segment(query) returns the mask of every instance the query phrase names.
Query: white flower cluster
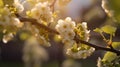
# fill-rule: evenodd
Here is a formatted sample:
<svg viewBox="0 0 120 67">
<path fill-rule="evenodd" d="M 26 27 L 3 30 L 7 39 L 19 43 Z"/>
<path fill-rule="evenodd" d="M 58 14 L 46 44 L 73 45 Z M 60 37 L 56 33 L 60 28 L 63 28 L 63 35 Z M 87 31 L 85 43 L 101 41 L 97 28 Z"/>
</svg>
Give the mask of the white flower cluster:
<svg viewBox="0 0 120 67">
<path fill-rule="evenodd" d="M 19 13 L 23 12 L 24 8 L 22 4 L 21 4 L 19 0 L 14 0 L 14 4 L 13 4 L 15 8 L 16 8 L 18 13 Z"/>
<path fill-rule="evenodd" d="M 87 23 L 86 22 L 82 22 L 82 24 L 81 24 L 84 32 L 85 32 L 84 36 L 84 40 L 86 41 L 90 40 L 89 39 L 90 30 L 87 30 Z"/>
<path fill-rule="evenodd" d="M 14 37 L 12 33 L 10 33 L 5 35 L 4 35 L 2 40 L 3 40 L 4 43 L 6 43 L 12 39 Z"/>
<path fill-rule="evenodd" d="M 41 3 L 37 3 L 35 6 L 35 8 L 34 6 L 32 10 L 31 8 L 31 14 L 32 18 L 34 18 L 41 22 L 42 21 L 47 22 L 51 22 L 52 20 L 52 13 L 49 6 L 48 2 L 45 2 Z"/>
<path fill-rule="evenodd" d="M 62 41 L 65 45 L 66 43 L 65 50 L 67 55 L 71 57 L 80 59 L 81 58 L 85 59 L 86 58 L 92 54 L 95 50 L 96 49 L 92 47 L 88 47 L 87 45 L 88 48 L 85 47 L 87 46 L 83 44 L 80 44 L 76 43 L 75 39 L 74 41 L 75 34 L 76 36 L 75 32 L 76 26 L 75 28 L 76 25 L 74 21 L 72 21 L 70 17 L 68 17 L 64 20 L 59 20 L 58 23 L 55 28 L 56 28 L 56 29 L 59 33 L 62 38 L 63 38 Z M 87 41 L 89 40 L 89 35 L 90 31 L 88 30 L 87 29 L 87 24 L 88 23 L 84 22 L 78 26 L 77 33 L 80 37 L 81 38 L 82 36 L 82 40 Z M 80 45 L 76 47 L 75 48 L 76 51 L 73 50 L 75 44 L 76 44 Z"/>
<path fill-rule="evenodd" d="M 86 50 L 79 50 L 79 47 L 78 50 L 80 51 L 75 52 L 70 49 L 67 49 L 67 55 L 76 59 L 81 59 L 81 58 L 85 59 L 92 54 L 95 50 L 96 49 L 91 47 L 90 49 Z"/>
<path fill-rule="evenodd" d="M 95 48 L 87 46 L 88 45 L 82 44 L 78 44 L 78 45 L 75 49 L 76 51 L 73 50 L 73 46 L 72 48 L 68 48 L 66 53 L 67 53 L 68 56 L 72 57 L 78 59 L 76 58 L 80 59 L 83 58 L 84 59 L 91 55 L 95 50 Z M 79 36 L 81 40 L 88 41 L 89 39 L 89 35 L 90 31 L 88 30 L 87 29 L 87 23 L 85 22 L 83 22 L 76 27 L 76 32 Z"/>
<path fill-rule="evenodd" d="M 97 63 L 97 67 L 102 67 L 102 61 L 100 57 L 99 56 Z"/>
<path fill-rule="evenodd" d="M 41 62 L 48 59 L 48 57 L 47 53 L 43 47 L 41 47 L 35 37 L 31 37 L 26 41 L 23 51 L 24 55 L 23 53 L 23 59 L 25 63 L 26 67 L 32 67 L 30 66 L 35 67 L 40 67 Z M 33 62 L 35 63 L 32 63 Z"/>
<path fill-rule="evenodd" d="M 3 13 L 1 13 L 0 20 L 0 25 L 4 25 L 2 26 L 7 25 L 9 25 L 18 27 L 22 27 L 23 24 L 22 24 L 18 18 L 14 17 L 12 17 L 10 12 L 8 8 L 4 7 L 3 9 Z"/>
<path fill-rule="evenodd" d="M 19 19 L 13 16 L 11 16 L 11 14 L 8 8 L 6 7 L 2 8 L 4 9 L 0 9 L 2 10 L 0 16 L 0 24 L 4 29 L 2 31 L 5 35 L 3 37 L 3 42 L 6 43 L 13 38 L 13 31 L 16 31 L 16 29 L 21 28 L 23 26 L 23 22 L 22 24 Z M 10 31 L 13 30 L 12 32 L 8 32 L 9 31 Z M 14 29 L 9 29 L 12 28 Z M 7 31 L 7 34 L 4 33 L 6 33 Z"/>
<path fill-rule="evenodd" d="M 41 30 L 35 26 L 31 24 L 27 23 L 25 25 L 25 30 L 26 30 L 30 31 L 33 36 L 35 36 L 40 45 L 42 45 L 46 47 L 48 47 L 52 45 L 50 44 L 48 39 L 44 36 L 47 36 L 44 34 L 40 34 L 45 32 Z M 41 33 L 41 31 L 42 31 L 42 32 Z"/>
<path fill-rule="evenodd" d="M 63 43 L 68 44 L 72 44 L 73 46 L 74 40 L 73 41 L 75 34 L 74 30 L 75 26 L 76 25 L 74 21 L 72 21 L 70 17 L 68 17 L 64 20 L 60 20 L 62 19 L 58 20 L 58 23 L 55 28 L 56 28 L 56 29 L 60 34 L 63 39 L 62 40 Z"/>
</svg>

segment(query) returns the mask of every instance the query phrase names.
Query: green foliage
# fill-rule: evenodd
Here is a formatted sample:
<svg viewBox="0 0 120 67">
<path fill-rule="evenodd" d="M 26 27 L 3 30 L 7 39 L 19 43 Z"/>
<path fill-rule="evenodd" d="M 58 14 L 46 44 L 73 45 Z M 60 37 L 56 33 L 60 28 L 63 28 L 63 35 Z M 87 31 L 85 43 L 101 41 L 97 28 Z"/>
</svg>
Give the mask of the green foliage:
<svg viewBox="0 0 120 67">
<path fill-rule="evenodd" d="M 94 32 L 100 33 L 103 31 L 99 28 L 97 28 L 93 30 L 96 31 Z"/>
<path fill-rule="evenodd" d="M 112 45 L 113 48 L 119 50 L 120 50 L 120 42 L 113 42 Z"/>
<path fill-rule="evenodd" d="M 100 34 L 105 42 L 106 42 L 108 46 L 111 45 L 113 36 L 115 36 L 115 31 L 116 33 L 117 28 L 110 25 L 107 25 L 103 26 L 104 27 L 94 29 L 94 31 Z M 109 34 L 109 39 L 106 38 L 103 33 Z"/>
<path fill-rule="evenodd" d="M 117 56 L 115 53 L 111 52 L 106 52 L 102 60 L 103 61 L 105 61 L 110 62 L 114 60 Z"/>
<path fill-rule="evenodd" d="M 107 26 L 103 26 L 101 29 L 102 31 L 108 34 L 110 34 L 114 36 L 117 28 L 114 27 L 109 25 L 105 25 Z"/>
<path fill-rule="evenodd" d="M 102 33 L 103 32 L 114 36 L 117 29 L 117 28 L 110 25 L 107 25 L 103 26 L 104 27 L 94 29 L 95 32 Z"/>
<path fill-rule="evenodd" d="M 119 64 L 120 59 L 119 56 L 116 55 L 116 53 L 110 52 L 106 52 L 102 60 L 104 63 L 102 63 L 106 65 L 107 66 L 111 66 L 109 67 L 113 66 L 116 67 L 120 67 L 120 62 Z M 119 50 L 120 48 L 120 42 L 113 42 L 112 45 L 113 48 Z"/>
</svg>

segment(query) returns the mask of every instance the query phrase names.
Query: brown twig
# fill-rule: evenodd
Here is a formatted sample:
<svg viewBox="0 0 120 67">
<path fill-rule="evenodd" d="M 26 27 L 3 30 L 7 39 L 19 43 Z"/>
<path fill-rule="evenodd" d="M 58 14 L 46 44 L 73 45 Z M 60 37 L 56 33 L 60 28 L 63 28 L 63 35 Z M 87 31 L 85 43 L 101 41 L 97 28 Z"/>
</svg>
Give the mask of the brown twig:
<svg viewBox="0 0 120 67">
<path fill-rule="evenodd" d="M 54 0 L 52 4 L 50 6 L 52 10 L 53 13 L 54 11 L 54 6 L 57 0 Z"/>
<path fill-rule="evenodd" d="M 49 32 L 55 34 L 60 34 L 55 30 L 50 28 L 40 23 L 37 23 L 39 22 L 35 19 L 31 18 L 25 18 L 18 15 L 17 16 L 20 20 L 22 22 L 27 22 L 25 23 L 29 22 L 32 23 L 32 24 L 44 29 Z"/>
<path fill-rule="evenodd" d="M 85 41 L 78 39 L 80 38 L 75 37 L 75 40 L 78 42 L 80 42 L 89 46 L 93 47 L 98 50 L 101 50 L 108 51 L 118 54 L 116 55 L 120 55 L 120 51 L 113 48 L 111 49 L 112 48 L 108 48 L 96 45 Z"/>
<path fill-rule="evenodd" d="M 26 22 L 27 21 L 32 23 L 34 25 L 40 26 L 39 27 L 44 29 L 48 31 L 49 32 L 56 34 L 59 34 L 59 32 L 57 32 L 57 31 L 46 26 L 37 22 L 37 20 L 30 18 L 25 18 L 18 15 L 17 17 L 21 20 L 19 21 Z M 82 40 L 76 37 L 75 38 L 76 42 L 80 42 L 87 45 L 95 48 L 96 49 L 101 50 L 108 51 L 118 54 L 116 55 L 120 55 L 120 51 L 115 49 L 108 48 L 96 45 Z"/>
</svg>

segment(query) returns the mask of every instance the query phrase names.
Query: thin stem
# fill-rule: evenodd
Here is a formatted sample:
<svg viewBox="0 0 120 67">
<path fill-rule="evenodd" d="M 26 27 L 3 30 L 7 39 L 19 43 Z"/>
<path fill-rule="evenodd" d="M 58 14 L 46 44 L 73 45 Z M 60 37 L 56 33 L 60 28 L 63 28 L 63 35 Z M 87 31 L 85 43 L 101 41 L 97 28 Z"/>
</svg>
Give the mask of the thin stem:
<svg viewBox="0 0 120 67">
<path fill-rule="evenodd" d="M 103 40 L 108 44 L 106 45 L 112 49 L 114 49 L 112 46 L 112 35 L 110 33 L 110 37 L 109 41 L 107 40 L 105 36 L 104 36 L 102 32 L 100 34 L 103 38 Z"/>
<path fill-rule="evenodd" d="M 107 40 L 105 36 L 104 36 L 102 32 L 100 34 L 103 38 L 104 41 L 107 42 Z"/>
<path fill-rule="evenodd" d="M 39 27 L 44 29 L 49 32 L 56 34 L 59 34 L 59 32 L 57 32 L 57 31 L 46 26 L 37 22 L 37 20 L 30 18 L 25 18 L 18 15 L 16 16 L 21 20 L 19 21 L 24 21 L 22 22 L 26 23 L 26 21 L 30 22 L 34 25 L 40 26 Z M 118 50 L 113 49 L 100 46 L 93 44 L 90 43 L 79 39 L 80 38 L 75 37 L 74 41 L 75 40 L 77 41 L 75 42 L 80 42 L 87 45 L 95 48 L 96 49 L 107 51 L 113 52 L 117 54 L 118 55 L 120 55 L 120 51 Z"/>
<path fill-rule="evenodd" d="M 57 0 L 54 0 L 52 4 L 50 6 L 52 10 L 53 13 L 54 11 L 54 6 Z"/>
<path fill-rule="evenodd" d="M 110 40 L 111 42 L 113 37 L 111 33 L 110 35 Z"/>
<path fill-rule="evenodd" d="M 110 39 L 108 43 L 108 45 L 111 49 L 115 49 L 112 47 L 112 39 L 113 37 L 111 33 L 110 35 Z"/>
</svg>

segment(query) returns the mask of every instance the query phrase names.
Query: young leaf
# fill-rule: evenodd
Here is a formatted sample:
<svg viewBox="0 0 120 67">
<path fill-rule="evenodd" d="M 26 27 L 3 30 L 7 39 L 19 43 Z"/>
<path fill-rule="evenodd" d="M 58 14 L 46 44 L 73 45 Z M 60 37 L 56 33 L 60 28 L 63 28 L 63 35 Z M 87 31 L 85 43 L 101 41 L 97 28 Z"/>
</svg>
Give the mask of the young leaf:
<svg viewBox="0 0 120 67">
<path fill-rule="evenodd" d="M 97 29 L 94 29 L 94 31 L 99 33 L 103 31 L 99 28 L 95 28 Z"/>
<path fill-rule="evenodd" d="M 120 42 L 113 42 L 112 45 L 113 48 L 119 50 L 120 50 Z"/>
<path fill-rule="evenodd" d="M 111 52 L 106 52 L 102 60 L 102 61 L 106 61 L 110 62 L 114 60 L 117 56 L 115 53 Z"/>
<path fill-rule="evenodd" d="M 107 25 L 103 27 L 102 26 L 101 30 L 106 33 L 109 34 L 113 35 L 113 37 L 115 33 L 117 29 L 118 28 L 108 25 Z"/>
</svg>

